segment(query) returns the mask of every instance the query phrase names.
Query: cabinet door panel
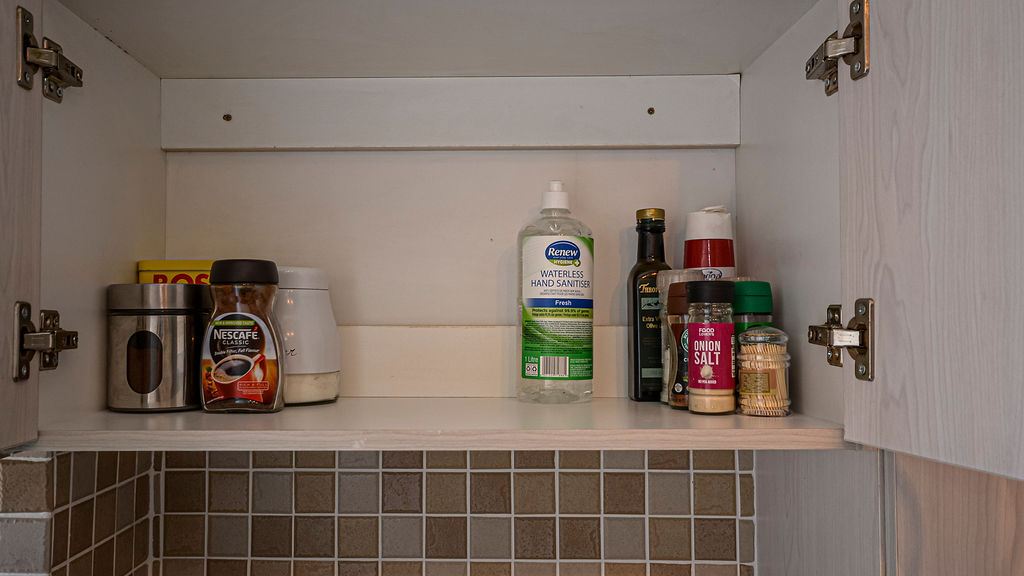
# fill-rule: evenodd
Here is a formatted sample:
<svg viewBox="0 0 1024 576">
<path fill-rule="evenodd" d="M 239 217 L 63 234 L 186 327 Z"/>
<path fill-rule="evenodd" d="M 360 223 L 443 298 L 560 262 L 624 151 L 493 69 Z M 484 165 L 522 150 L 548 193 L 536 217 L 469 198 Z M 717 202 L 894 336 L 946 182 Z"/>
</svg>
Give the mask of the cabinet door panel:
<svg viewBox="0 0 1024 576">
<path fill-rule="evenodd" d="M 844 315 L 851 316 L 855 297 L 875 298 L 877 363 L 874 382 L 857 381 L 849 364 L 844 370 L 846 439 L 1005 475 L 1024 479 L 1024 372 L 1019 367 L 1024 335 L 1024 149 L 1024 60 L 1018 33 L 1024 21 L 1024 4 L 1017 0 L 917 0 L 885 1 L 870 2 L 870 74 L 857 82 L 849 81 L 846 65 L 840 65 L 840 163 Z M 839 0 L 842 15 L 849 11 L 849 0 Z"/>
<path fill-rule="evenodd" d="M 29 379 L 19 382 L 13 382 L 14 356 L 14 304 L 18 299 L 32 304 L 34 313 L 38 312 L 40 284 L 41 152 L 42 97 L 40 91 L 41 77 L 37 74 L 33 91 L 25 90 L 16 84 L 17 62 L 14 47 L 17 41 L 16 14 L 17 6 L 23 6 L 35 15 L 35 30 L 40 30 L 40 2 L 28 0 L 0 0 L 0 78 L 0 450 L 35 439 L 37 434 L 38 404 L 38 376 L 34 365 Z"/>
</svg>

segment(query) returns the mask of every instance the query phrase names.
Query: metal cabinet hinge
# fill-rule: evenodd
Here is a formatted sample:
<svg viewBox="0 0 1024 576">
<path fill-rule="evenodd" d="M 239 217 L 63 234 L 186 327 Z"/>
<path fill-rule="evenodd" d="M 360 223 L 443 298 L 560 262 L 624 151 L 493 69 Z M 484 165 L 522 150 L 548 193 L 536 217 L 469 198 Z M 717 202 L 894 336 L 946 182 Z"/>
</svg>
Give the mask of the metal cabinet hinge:
<svg viewBox="0 0 1024 576">
<path fill-rule="evenodd" d="M 858 380 L 874 381 L 874 301 L 869 298 L 862 298 L 855 301 L 855 315 L 844 328 L 842 324 L 842 305 L 830 305 L 827 310 L 827 322 L 822 325 L 813 325 L 808 327 L 808 343 L 826 346 L 826 358 L 829 364 L 838 367 L 843 367 L 842 350 L 845 348 L 855 363 L 855 375 Z"/>
<path fill-rule="evenodd" d="M 31 12 L 19 6 L 17 10 L 18 47 L 19 53 L 17 60 L 18 85 L 28 90 L 32 90 L 34 73 L 42 68 L 43 86 L 43 96 L 58 103 L 62 102 L 65 87 L 82 87 L 83 70 L 68 59 L 63 53 L 62 46 L 44 36 L 41 48 L 34 35 L 33 18 Z"/>
<path fill-rule="evenodd" d="M 850 21 L 841 38 L 835 31 L 827 37 L 805 64 L 805 71 L 807 80 L 820 80 L 824 82 L 826 95 L 831 95 L 838 91 L 838 60 L 840 56 L 850 67 L 850 76 L 852 80 L 857 80 L 867 75 L 870 66 L 869 37 L 869 0 L 853 0 L 850 5 Z"/>
<path fill-rule="evenodd" d="M 30 374 L 30 362 L 37 352 L 40 354 L 40 370 L 52 370 L 58 367 L 60 351 L 78 348 L 78 332 L 63 330 L 60 326 L 60 313 L 53 310 L 40 310 L 40 328 L 38 332 L 31 320 L 31 304 L 19 301 L 15 305 L 14 363 L 13 376 L 14 381 L 26 380 Z"/>
</svg>

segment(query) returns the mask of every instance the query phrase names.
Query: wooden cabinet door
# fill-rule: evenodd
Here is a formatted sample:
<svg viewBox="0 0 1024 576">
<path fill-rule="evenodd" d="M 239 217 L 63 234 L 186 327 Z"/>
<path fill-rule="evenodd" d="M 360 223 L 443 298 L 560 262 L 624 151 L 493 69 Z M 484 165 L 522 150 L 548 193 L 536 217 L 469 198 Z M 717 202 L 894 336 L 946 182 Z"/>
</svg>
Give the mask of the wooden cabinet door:
<svg viewBox="0 0 1024 576">
<path fill-rule="evenodd" d="M 844 423 L 848 440 L 1016 478 L 1024 478 L 1024 254 L 1024 50 L 1019 33 L 1024 24 L 1024 3 L 1019 0 L 870 0 L 870 73 L 859 81 L 849 81 L 848 66 L 840 63 L 840 207 L 844 321 L 852 316 L 854 298 L 872 297 L 876 304 L 876 369 L 873 383 L 855 379 L 850 361 L 844 369 L 845 405 Z M 840 14 L 849 14 L 849 0 L 839 0 Z"/>
<path fill-rule="evenodd" d="M 19 300 L 28 302 L 33 306 L 34 323 L 38 318 L 40 288 L 42 95 L 40 91 L 41 77 L 36 73 L 32 92 L 17 85 L 17 54 L 15 48 L 18 44 L 16 15 L 19 4 L 33 13 L 35 31 L 41 30 L 41 2 L 34 0 L 0 0 L 0 450 L 34 440 L 37 436 L 38 404 L 38 376 L 35 360 L 29 379 L 17 382 L 13 381 L 14 359 L 14 303 Z"/>
</svg>

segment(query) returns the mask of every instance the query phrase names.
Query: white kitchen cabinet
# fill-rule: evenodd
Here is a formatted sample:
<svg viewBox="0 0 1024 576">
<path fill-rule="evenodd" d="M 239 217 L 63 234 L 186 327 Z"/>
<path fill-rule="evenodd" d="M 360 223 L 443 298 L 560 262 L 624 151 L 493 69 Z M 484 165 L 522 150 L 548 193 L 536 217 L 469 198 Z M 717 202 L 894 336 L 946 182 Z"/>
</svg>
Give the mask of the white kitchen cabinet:
<svg viewBox="0 0 1024 576">
<path fill-rule="evenodd" d="M 508 360 L 514 352 L 512 229 L 531 215 L 543 181 L 560 175 L 578 190 L 576 212 L 602 230 L 604 310 L 599 310 L 600 398 L 561 422 L 544 411 L 496 399 L 480 409 L 520 415 L 495 424 L 492 447 L 615 446 L 617 432 L 636 446 L 659 447 L 678 441 L 691 448 L 845 448 L 844 439 L 1024 479 L 1024 392 L 1010 360 L 1023 314 L 1012 287 L 1020 278 L 1021 156 L 1024 132 L 1017 94 L 1022 59 L 1012 35 L 1022 11 L 1012 0 L 991 0 L 971 10 L 952 1 L 871 4 L 871 70 L 855 83 L 840 63 L 840 95 L 827 101 L 820 83 L 802 80 L 803 61 L 832 29 L 822 29 L 812 44 L 773 46 L 773 62 L 755 60 L 812 6 L 810 1 L 715 3 L 650 2 L 648 6 L 584 7 L 562 36 L 545 33 L 566 6 L 520 6 L 503 15 L 497 6 L 425 14 L 411 3 L 387 2 L 345 13 L 343 4 L 315 3 L 281 21 L 275 2 L 203 10 L 179 3 L 70 2 L 33 4 L 38 38 L 51 35 L 85 71 L 85 88 L 68 88 L 60 105 L 13 85 L 4 88 L 4 233 L 4 296 L 61 311 L 64 327 L 80 330 L 80 348 L 61 355 L 61 368 L 40 378 L 39 448 L 242 448 L 248 432 L 284 449 L 300 434 L 321 432 L 337 447 L 404 447 L 421 433 L 423 449 L 455 445 L 487 428 L 464 398 L 434 411 L 455 416 L 416 427 L 379 418 L 357 426 L 353 413 L 373 415 L 383 401 L 344 400 L 337 406 L 263 417 L 107 414 L 103 409 L 104 286 L 132 280 L 135 259 L 259 255 L 328 267 L 354 396 L 501 396 L 511 393 Z M 775 283 L 781 321 L 794 340 L 796 406 L 805 416 L 773 421 L 741 418 L 707 419 L 625 401 L 622 273 L 631 264 L 631 210 L 649 202 L 667 205 L 672 223 L 705 204 L 726 203 L 737 212 L 741 265 Z M 824 368 L 825 350 L 802 343 L 807 324 L 825 322 L 825 303 L 843 303 L 845 323 L 860 297 L 876 301 L 875 380 L 857 380 L 849 357 L 843 370 Z M 34 376 L 25 384 L 4 383 L 0 445 L 22 444 L 34 429 Z M 770 93 L 809 101 L 805 116 L 792 118 L 792 101 L 772 109 Z M 35 220 L 42 204 L 42 243 L 8 224 Z M 807 137 L 829 143 L 805 163 L 793 155 Z M 814 178 L 828 174 L 834 145 L 843 178 L 815 187 Z M 12 44 L 14 3 L 3 0 L 4 43 Z M 390 365 L 389 354 L 423 366 L 420 375 Z M 453 374 L 447 344 L 460 346 L 461 370 Z M 671 253 L 681 242 L 679 226 L 666 239 Z M 435 256 L 465 244 L 466 257 Z M 382 286 L 374 279 L 390 271 L 400 279 Z M 382 50 L 374 37 L 408 45 Z M 415 412 L 414 399 L 393 403 Z M 819 3 L 819 19 L 836 21 Z M 736 85 L 748 68 L 754 82 Z M 233 441 L 206 440 L 220 431 Z"/>
</svg>

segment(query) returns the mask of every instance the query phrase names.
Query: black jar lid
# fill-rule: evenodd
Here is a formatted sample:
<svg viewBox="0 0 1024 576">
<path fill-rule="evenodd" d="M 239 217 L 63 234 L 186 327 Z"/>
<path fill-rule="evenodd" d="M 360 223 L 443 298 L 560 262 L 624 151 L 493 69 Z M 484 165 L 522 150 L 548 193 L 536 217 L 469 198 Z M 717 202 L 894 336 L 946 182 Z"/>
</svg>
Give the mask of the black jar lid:
<svg viewBox="0 0 1024 576">
<path fill-rule="evenodd" d="M 272 261 L 251 259 L 229 259 L 215 261 L 212 265 L 210 273 L 210 284 L 271 284 L 275 285 L 279 283 L 279 277 L 276 263 Z"/>
<path fill-rule="evenodd" d="M 687 300 L 691 303 L 727 303 L 731 304 L 734 300 L 734 283 L 730 281 L 714 280 L 716 281 L 694 281 L 686 283 Z"/>
</svg>

